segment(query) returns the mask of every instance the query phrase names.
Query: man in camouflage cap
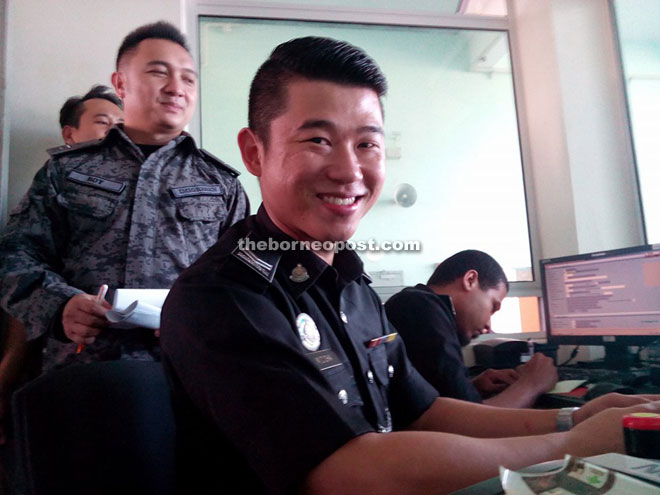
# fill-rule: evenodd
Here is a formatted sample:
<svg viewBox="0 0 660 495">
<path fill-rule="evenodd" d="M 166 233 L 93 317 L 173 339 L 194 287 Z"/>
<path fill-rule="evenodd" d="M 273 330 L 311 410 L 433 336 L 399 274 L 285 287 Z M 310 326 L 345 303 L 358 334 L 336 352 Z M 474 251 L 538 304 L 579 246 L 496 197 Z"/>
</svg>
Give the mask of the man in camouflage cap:
<svg viewBox="0 0 660 495">
<path fill-rule="evenodd" d="M 215 243 L 220 232 L 245 216 L 249 208 L 245 193 L 237 178 L 238 173 L 196 145 L 192 137 L 182 130 L 192 117 L 197 97 L 197 72 L 183 36 L 176 28 L 162 21 L 138 28 L 125 38 L 117 55 L 117 69 L 111 77 L 115 90 L 124 103 L 125 124 L 112 128 L 104 139 L 52 149 L 51 158 L 37 174 L 26 196 L 12 214 L 0 241 L 0 303 L 7 312 L 25 324 L 29 340 L 48 335 L 45 369 L 70 363 L 126 358 L 158 359 L 158 342 L 152 331 L 106 329 L 105 313 L 111 306 L 105 301 L 97 302 L 95 294 L 104 282 L 112 288 L 169 288 L 179 273 Z M 85 346 L 81 353 L 76 352 L 79 345 Z"/>
</svg>

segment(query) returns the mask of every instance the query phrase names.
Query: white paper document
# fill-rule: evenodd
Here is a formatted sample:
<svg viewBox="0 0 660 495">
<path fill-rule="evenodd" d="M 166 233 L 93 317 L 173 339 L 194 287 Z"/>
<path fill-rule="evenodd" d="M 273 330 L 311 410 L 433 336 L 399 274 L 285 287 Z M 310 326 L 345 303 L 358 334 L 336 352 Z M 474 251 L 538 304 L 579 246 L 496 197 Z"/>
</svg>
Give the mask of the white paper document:
<svg viewBox="0 0 660 495">
<path fill-rule="evenodd" d="M 550 394 L 558 394 L 571 392 L 571 391 L 585 383 L 587 380 L 581 379 L 583 380 L 568 380 L 558 381 L 553 389 L 546 393 Z"/>
<path fill-rule="evenodd" d="M 169 289 L 132 289 L 120 288 L 115 291 L 112 304 L 114 309 L 123 310 L 125 309 L 136 300 L 156 307 L 161 308 L 169 292 Z"/>
<path fill-rule="evenodd" d="M 160 318 L 161 308 L 166 298 L 169 291 L 168 289 L 116 289 L 113 300 L 113 309 L 106 312 L 106 317 L 111 323 L 111 327 L 125 329 L 138 327 L 143 328 L 157 329 L 160 328 Z"/>
</svg>

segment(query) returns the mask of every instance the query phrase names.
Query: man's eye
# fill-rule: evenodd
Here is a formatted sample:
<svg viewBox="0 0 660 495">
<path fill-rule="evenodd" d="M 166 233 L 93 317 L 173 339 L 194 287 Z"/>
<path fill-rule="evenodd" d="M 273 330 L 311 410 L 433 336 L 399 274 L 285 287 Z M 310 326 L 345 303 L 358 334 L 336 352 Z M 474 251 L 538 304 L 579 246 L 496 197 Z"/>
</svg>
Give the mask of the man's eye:
<svg viewBox="0 0 660 495">
<path fill-rule="evenodd" d="M 109 121 L 105 120 L 96 120 L 95 123 L 96 124 L 108 126 L 112 125 L 111 124 Z"/>
<path fill-rule="evenodd" d="M 376 143 L 370 142 L 363 142 L 358 145 L 358 148 L 364 148 L 368 149 L 377 147 Z"/>
<path fill-rule="evenodd" d="M 167 74 L 168 73 L 162 70 L 152 70 L 148 73 L 160 76 L 166 76 Z"/>
<path fill-rule="evenodd" d="M 314 137 L 308 140 L 308 141 L 312 142 L 316 144 L 329 144 L 329 142 L 326 138 L 318 137 Z"/>
</svg>

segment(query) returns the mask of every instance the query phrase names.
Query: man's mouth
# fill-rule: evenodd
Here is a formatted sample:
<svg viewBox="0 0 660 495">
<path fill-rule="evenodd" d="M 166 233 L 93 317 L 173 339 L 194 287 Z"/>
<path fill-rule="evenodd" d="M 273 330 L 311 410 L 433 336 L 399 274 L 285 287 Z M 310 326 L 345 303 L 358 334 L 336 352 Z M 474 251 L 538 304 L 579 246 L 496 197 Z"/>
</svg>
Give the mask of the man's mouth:
<svg viewBox="0 0 660 495">
<path fill-rule="evenodd" d="M 174 110 L 182 110 L 183 108 L 182 106 L 176 103 L 172 102 L 161 102 L 162 105 L 169 109 Z"/>
<path fill-rule="evenodd" d="M 358 199 L 356 196 L 347 197 L 343 197 L 328 195 L 321 195 L 320 198 L 325 202 L 336 205 L 343 206 L 349 206 L 354 204 Z"/>
</svg>

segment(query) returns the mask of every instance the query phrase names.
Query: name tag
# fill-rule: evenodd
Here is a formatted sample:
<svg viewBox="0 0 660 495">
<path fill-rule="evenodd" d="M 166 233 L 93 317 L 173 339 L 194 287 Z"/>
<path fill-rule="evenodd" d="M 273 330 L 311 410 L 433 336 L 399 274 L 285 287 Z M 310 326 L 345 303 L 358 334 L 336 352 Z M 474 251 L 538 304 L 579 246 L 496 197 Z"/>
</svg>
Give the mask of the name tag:
<svg viewBox="0 0 660 495">
<path fill-rule="evenodd" d="M 224 194 L 223 188 L 219 185 L 193 185 L 191 186 L 187 186 L 171 188 L 172 195 L 176 198 L 182 198 L 196 196 L 220 196 Z"/>
<path fill-rule="evenodd" d="M 124 190 L 125 184 L 121 182 L 118 182 L 91 175 L 83 174 L 76 171 L 73 171 L 68 174 L 67 179 L 74 182 L 119 194 Z"/>
<path fill-rule="evenodd" d="M 322 371 L 342 365 L 342 364 L 337 355 L 331 350 L 327 349 L 305 354 L 312 359 L 319 369 L 321 371 Z"/>
</svg>

